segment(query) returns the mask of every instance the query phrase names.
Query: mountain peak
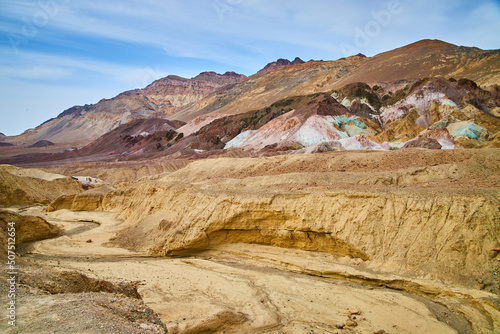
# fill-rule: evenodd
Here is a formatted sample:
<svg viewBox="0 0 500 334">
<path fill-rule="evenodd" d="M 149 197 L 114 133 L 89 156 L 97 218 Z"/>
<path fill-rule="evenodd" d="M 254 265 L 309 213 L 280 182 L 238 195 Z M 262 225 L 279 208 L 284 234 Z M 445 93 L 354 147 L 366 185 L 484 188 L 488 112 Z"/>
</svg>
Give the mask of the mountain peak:
<svg viewBox="0 0 500 334">
<path fill-rule="evenodd" d="M 291 63 L 291 65 L 300 64 L 304 63 L 304 61 L 298 57 L 296 57 Z"/>
<path fill-rule="evenodd" d="M 211 71 L 203 72 L 191 79 L 193 80 L 200 81 L 205 81 L 212 82 L 225 85 L 225 84 L 229 84 L 237 82 L 242 80 L 246 78 L 246 76 L 242 74 L 237 74 L 239 73 L 229 71 L 223 74 L 221 74 Z"/>
<path fill-rule="evenodd" d="M 291 62 L 287 59 L 285 59 L 281 58 L 274 62 L 272 62 L 268 64 L 262 69 L 257 73 L 264 73 L 268 72 L 277 68 L 293 65 L 306 63 L 303 60 L 298 57 L 297 57 Z"/>
<path fill-rule="evenodd" d="M 448 47 L 457 46 L 456 45 L 439 40 L 435 39 L 424 39 L 410 44 L 403 47 L 402 48 L 410 49 L 417 48 L 444 48 Z"/>
</svg>

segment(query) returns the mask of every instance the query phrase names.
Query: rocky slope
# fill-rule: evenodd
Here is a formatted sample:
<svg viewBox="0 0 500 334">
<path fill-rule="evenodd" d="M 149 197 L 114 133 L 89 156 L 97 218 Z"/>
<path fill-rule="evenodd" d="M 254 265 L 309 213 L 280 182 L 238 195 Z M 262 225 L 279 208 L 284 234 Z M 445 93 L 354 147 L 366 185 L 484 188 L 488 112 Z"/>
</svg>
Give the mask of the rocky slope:
<svg viewBox="0 0 500 334">
<path fill-rule="evenodd" d="M 128 91 L 110 99 L 104 99 L 94 105 L 76 106 L 68 109 L 55 118 L 51 119 L 34 129 L 28 130 L 19 136 L 5 138 L 10 142 L 19 143 L 34 143 L 42 139 L 57 143 L 81 142 L 86 143 L 96 139 L 120 125 L 139 118 L 161 117 L 165 118 L 177 108 L 197 101 L 223 86 L 241 80 L 246 77 L 230 71 L 222 75 L 212 72 L 205 72 L 194 78 L 187 79 L 176 76 L 170 76 L 157 80 L 145 88 Z"/>
<path fill-rule="evenodd" d="M 382 82 L 389 82 L 399 80 L 421 78 L 425 77 L 466 78 L 473 80 L 483 87 L 500 84 L 500 70 L 499 66 L 500 50 L 484 50 L 474 47 L 458 46 L 438 40 L 422 40 L 415 43 L 367 58 L 353 71 L 336 83 L 336 87 L 355 82 L 367 82 L 371 83 Z"/>
<path fill-rule="evenodd" d="M 393 85 L 403 81 L 413 82 L 425 77 L 441 77 L 459 79 L 466 78 L 474 80 L 482 87 L 492 86 L 499 83 L 500 70 L 498 67 L 500 54 L 497 50 L 485 51 L 475 48 L 460 47 L 439 41 L 425 40 L 369 58 L 359 55 L 334 61 L 311 61 L 304 63 L 298 59 L 292 61 L 280 60 L 270 64 L 262 71 L 248 78 L 229 71 L 222 75 L 211 72 L 205 72 L 192 79 L 170 76 L 156 81 L 147 87 L 123 93 L 112 99 L 105 99 L 94 105 L 76 106 L 65 111 L 56 118 L 48 121 L 35 129 L 29 130 L 19 137 L 6 138 L 6 142 L 20 143 L 25 142 L 32 144 L 40 140 L 47 140 L 55 143 L 80 141 L 86 144 L 122 124 L 138 118 L 160 117 L 175 120 L 189 121 L 198 116 L 212 113 L 223 114 L 239 114 L 261 109 L 286 98 L 336 90 L 356 82 L 364 82 L 372 86 L 384 86 L 388 93 L 398 93 L 397 89 L 390 89 L 387 85 Z M 394 96 L 390 100 L 398 101 Z"/>
<path fill-rule="evenodd" d="M 170 142 L 176 142 L 179 138 L 176 129 L 184 123 L 177 121 L 173 122 L 160 118 L 140 118 L 128 122 L 117 127 L 86 146 L 80 148 L 68 149 L 63 152 L 49 153 L 41 153 L 35 154 L 29 153 L 13 156 L 15 157 L 0 159 L 4 163 L 17 165 L 26 164 L 53 164 L 58 161 L 73 162 L 89 162 L 98 161 L 142 159 L 149 155 L 162 151 L 164 145 L 171 145 Z"/>
<path fill-rule="evenodd" d="M 484 51 L 474 48 L 457 47 L 443 42 L 425 40 L 369 58 L 360 55 L 331 62 L 293 62 L 279 61 L 270 65 L 270 69 L 245 79 L 240 75 L 230 72 L 221 75 L 211 72 L 205 72 L 190 80 L 172 76 L 157 81 L 144 89 L 124 93 L 113 99 L 102 101 L 95 106 L 73 107 L 21 138 L 50 137 L 55 142 L 81 138 L 100 138 L 92 144 L 67 153 L 45 154 L 24 154 L 2 158 L 1 162 L 12 164 L 40 163 L 51 161 L 131 160 L 164 156 L 199 158 L 202 151 L 241 149 L 249 151 L 303 153 L 360 149 L 392 149 L 406 147 L 445 148 L 499 147 L 500 143 L 500 89 L 496 83 L 499 51 Z M 170 123 L 170 128 L 150 128 L 145 136 L 139 136 L 134 129 L 140 124 L 167 123 L 153 116 L 165 117 L 162 105 L 170 109 L 187 103 L 186 107 L 168 117 L 172 119 L 189 119 L 200 115 L 179 129 L 182 123 Z M 342 115 L 336 113 L 333 106 L 326 114 L 305 112 L 320 107 L 320 95 L 323 100 L 334 101 L 345 109 Z M 491 84 L 482 87 L 463 75 L 477 78 L 482 85 Z M 107 131 L 123 124 L 117 131 Z M 366 82 L 350 82 L 364 78 Z M 415 77 L 428 74 L 429 78 Z"/>
<path fill-rule="evenodd" d="M 233 72 L 227 72 L 223 75 L 213 72 L 204 72 L 191 79 L 186 79 L 176 76 L 169 76 L 155 81 L 151 84 L 140 91 L 162 109 L 162 105 L 168 108 L 164 110 L 166 115 L 172 112 L 168 107 L 181 107 L 200 100 L 222 86 L 238 82 L 247 77 Z"/>
<path fill-rule="evenodd" d="M 87 157 L 91 161 L 98 161 L 103 156 L 122 156 L 126 157 L 130 155 L 143 155 L 161 148 L 161 142 L 169 135 L 173 137 L 177 137 L 176 128 L 183 123 L 172 122 L 164 119 L 156 118 L 145 118 L 132 121 L 119 126 L 88 145 L 71 153 L 66 154 L 66 159 L 72 159 L 72 156 Z"/>
<path fill-rule="evenodd" d="M 3 163 L 15 164 L 38 163 L 45 164 L 57 161 L 99 161 L 155 159 L 161 157 L 196 159 L 223 154 L 230 155 L 234 149 L 243 150 L 249 154 L 292 154 L 347 150 L 386 150 L 413 147 L 440 149 L 495 147 L 500 146 L 500 90 L 496 84 L 488 90 L 480 88 L 475 82 L 465 79 L 424 78 L 369 85 L 365 83 L 353 83 L 331 92 L 286 98 L 259 110 L 233 115 L 214 113 L 200 116 L 186 124 L 155 118 L 134 120 L 118 127 L 87 146 L 66 153 L 27 154 L 1 159 Z"/>
<path fill-rule="evenodd" d="M 310 101 L 304 106 L 280 116 L 269 122 L 258 130 L 254 131 L 250 130 L 243 132 L 228 142 L 225 148 L 235 147 L 256 150 L 261 150 L 267 147 L 283 151 L 291 149 L 299 149 L 321 143 L 338 141 L 362 134 L 366 135 L 378 133 L 372 128 L 378 128 L 377 124 L 369 120 L 355 115 L 329 95 L 320 95 Z M 371 127 L 364 125 L 369 123 Z"/>
<path fill-rule="evenodd" d="M 243 149 L 247 151 L 309 153 L 319 151 L 370 149 L 386 150 L 407 147 L 415 147 L 445 149 L 483 147 L 498 147 L 500 128 L 500 102 L 498 86 L 494 85 L 489 90 L 480 88 L 472 80 L 464 79 L 426 78 L 375 84 L 371 86 L 365 83 L 353 83 L 328 93 L 286 98 L 260 110 L 233 115 L 214 113 L 200 116 L 180 129 L 187 137 L 165 152 L 167 154 L 179 151 L 184 148 L 207 150 L 220 149 Z"/>
<path fill-rule="evenodd" d="M 193 105 L 186 106 L 172 116 L 177 119 L 188 121 L 199 115 L 212 112 L 232 114 L 246 112 L 262 108 L 286 97 L 324 92 L 340 88 L 350 83 L 363 82 L 373 84 L 380 82 L 394 82 L 399 80 L 418 79 L 426 77 L 467 78 L 475 81 L 481 86 L 488 86 L 500 83 L 500 50 L 481 50 L 477 48 L 462 47 L 435 40 L 423 40 L 370 58 L 359 55 L 335 61 L 310 61 L 304 64 L 282 67 L 278 70 L 256 74 L 234 85 L 228 86 L 210 95 Z"/>
<path fill-rule="evenodd" d="M 356 68 L 356 63 L 365 59 L 361 57 L 351 57 L 335 61 L 310 61 L 306 63 L 286 66 L 267 72 L 255 74 L 238 83 L 225 86 L 196 103 L 187 106 L 172 114 L 171 118 L 188 122 L 198 116 L 214 112 L 225 114 L 238 114 L 260 109 L 280 100 L 290 97 L 328 91 L 327 83 L 336 81 Z"/>
</svg>

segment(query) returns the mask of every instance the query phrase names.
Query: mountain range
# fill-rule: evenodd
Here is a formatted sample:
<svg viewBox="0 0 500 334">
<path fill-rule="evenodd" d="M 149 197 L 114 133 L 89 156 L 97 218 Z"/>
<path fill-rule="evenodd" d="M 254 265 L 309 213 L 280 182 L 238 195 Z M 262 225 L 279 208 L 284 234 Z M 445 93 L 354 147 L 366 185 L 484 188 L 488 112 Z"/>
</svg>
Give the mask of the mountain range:
<svg viewBox="0 0 500 334">
<path fill-rule="evenodd" d="M 267 153 L 305 153 L 337 150 L 370 149 L 396 149 L 406 147 L 439 148 L 443 149 L 500 146 L 500 50 L 488 50 L 459 46 L 436 40 L 423 40 L 406 46 L 370 57 L 361 54 L 333 61 L 309 61 L 280 59 L 267 65 L 255 74 L 248 77 L 232 72 L 221 74 L 205 72 L 191 79 L 169 76 L 158 80 L 144 88 L 124 92 L 111 99 L 104 99 L 94 105 L 74 106 L 39 126 L 14 137 L 0 137 L 1 143 L 19 146 L 16 156 L 2 158 L 3 162 L 20 163 L 31 161 L 56 161 L 62 159 L 138 159 L 146 156 L 185 155 L 190 156 L 232 150 Z M 70 152 L 31 155 L 23 155 L 22 147 L 41 141 L 79 148 Z"/>
<path fill-rule="evenodd" d="M 51 119 L 34 129 L 27 130 L 23 134 L 12 138 L 13 142 L 34 142 L 42 140 L 65 143 L 72 142 L 89 143 L 120 125 L 139 118 L 160 117 L 167 117 L 178 108 L 198 101 L 221 87 L 244 79 L 246 76 L 230 72 L 221 75 L 214 72 L 204 72 L 191 79 L 171 75 L 155 81 L 143 89 L 137 89 L 124 92 L 111 99 L 103 99 L 96 104 L 80 106 L 75 106 L 64 111 L 55 118 Z"/>
</svg>

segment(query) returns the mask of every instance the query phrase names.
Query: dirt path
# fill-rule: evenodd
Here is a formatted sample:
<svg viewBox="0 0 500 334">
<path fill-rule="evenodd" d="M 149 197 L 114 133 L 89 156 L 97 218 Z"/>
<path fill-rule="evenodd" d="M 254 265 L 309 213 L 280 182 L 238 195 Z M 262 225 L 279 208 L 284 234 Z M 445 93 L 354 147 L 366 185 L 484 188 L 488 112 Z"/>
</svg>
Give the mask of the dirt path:
<svg viewBox="0 0 500 334">
<path fill-rule="evenodd" d="M 224 332 L 273 333 L 371 333 L 382 330 L 388 333 L 444 333 L 495 332 L 500 322 L 498 307 L 484 302 L 490 295 L 477 291 L 466 291 L 440 285 L 436 282 L 412 282 L 384 273 L 376 272 L 361 261 L 318 253 L 255 245 L 237 244 L 202 253 L 195 257 L 183 258 L 146 258 L 144 254 L 105 246 L 121 223 L 112 212 L 81 212 L 59 211 L 47 214 L 41 212 L 39 208 L 29 208 L 26 213 L 40 215 L 49 221 L 63 226 L 66 232 L 63 236 L 33 244 L 30 257 L 38 263 L 62 270 L 76 270 L 88 276 L 115 282 L 142 281 L 138 290 L 146 304 L 159 314 L 169 333 Z M 388 288 L 395 281 L 398 287 Z"/>
<path fill-rule="evenodd" d="M 67 210 L 62 210 L 49 213 L 42 212 L 41 207 L 33 207 L 26 210 L 24 213 L 42 217 L 51 223 L 61 226 L 65 231 L 61 237 L 45 240 L 33 244 L 29 253 L 56 256 L 93 257 L 145 256 L 146 253 L 134 252 L 121 248 L 106 247 L 105 244 L 113 238 L 121 223 L 116 214 L 111 212 L 105 212 L 87 211 L 75 212 Z"/>
</svg>

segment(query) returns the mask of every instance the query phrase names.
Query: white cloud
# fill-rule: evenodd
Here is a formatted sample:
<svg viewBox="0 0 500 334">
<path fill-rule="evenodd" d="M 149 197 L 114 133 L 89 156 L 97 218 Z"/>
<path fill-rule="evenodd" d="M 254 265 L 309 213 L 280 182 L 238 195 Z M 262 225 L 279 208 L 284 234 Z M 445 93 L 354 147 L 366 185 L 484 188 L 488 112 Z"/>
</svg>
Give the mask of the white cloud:
<svg viewBox="0 0 500 334">
<path fill-rule="evenodd" d="M 46 0 L 3 0 L 0 4 L 0 32 L 22 36 L 26 22 L 33 24 L 36 17 L 43 19 L 45 13 L 48 20 L 39 22 L 38 29 L 21 48 L 21 52 L 14 54 L 8 43 L 0 44 L 0 75 L 2 84 L 9 82 L 7 101 L 10 109 L 0 112 L 2 118 L 7 111 L 12 118 L 12 110 L 43 110 L 53 116 L 63 110 L 52 102 L 62 99 L 73 99 L 74 103 L 64 103 L 65 108 L 74 104 L 96 102 L 97 97 L 111 97 L 123 90 L 141 87 L 160 77 L 172 74 L 188 77 L 193 75 L 193 66 L 213 66 L 244 69 L 250 74 L 276 58 L 301 56 L 305 59 L 334 59 L 344 56 L 341 46 L 346 43 L 355 46 L 356 34 L 377 20 L 372 13 L 385 10 L 391 1 L 289 0 L 123 0 L 119 2 L 107 0 L 92 1 Z M 445 1 L 425 0 L 400 0 L 402 10 L 399 14 L 391 16 L 389 23 L 381 26 L 358 51 L 371 55 L 405 45 L 424 38 L 437 38 L 453 43 L 492 49 L 500 46 L 500 4 L 493 0 L 449 0 Z M 127 48 L 133 48 L 136 53 L 127 57 L 120 52 Z M 18 102 L 22 100 L 39 101 L 28 108 Z M 112 49 L 101 52 L 99 48 L 112 48 L 114 44 L 123 46 L 119 51 Z M 140 54 L 144 53 L 145 60 L 129 59 Z M 47 8 L 47 3 L 56 3 L 57 7 Z M 17 96 L 17 103 L 11 96 Z"/>
<path fill-rule="evenodd" d="M 168 75 L 165 70 L 159 70 L 157 65 L 153 67 L 139 67 L 129 66 L 83 58 L 61 56 L 35 52 L 23 52 L 15 59 L 10 59 L 4 58 L 0 62 L 0 76 L 9 77 L 15 79 L 29 79 L 54 80 L 68 78 L 72 75 L 79 76 L 81 80 L 91 73 L 122 84 L 132 85 L 137 88 L 148 79 L 152 79 L 148 83 L 157 78 L 158 75 Z M 8 53 L 8 49 L 0 48 L 0 56 Z M 154 76 L 150 74 L 154 72 Z"/>
<path fill-rule="evenodd" d="M 69 77 L 73 72 L 71 69 L 59 67 L 35 66 L 30 67 L 22 67 L 18 68 L 12 67 L 4 68 L 0 67 L 0 76 L 11 77 L 11 78 L 30 79 L 56 80 Z"/>
<path fill-rule="evenodd" d="M 262 0 L 164 1 L 122 0 L 119 5 L 113 1 L 78 1 L 54 0 L 64 2 L 57 14 L 49 22 L 50 27 L 84 35 L 150 46 L 168 50 L 169 54 L 173 56 L 205 59 L 236 64 L 248 62 L 244 54 L 235 50 L 235 45 L 243 49 L 247 42 L 289 44 L 297 49 L 306 48 L 327 54 L 339 51 L 339 44 L 352 42 L 358 29 L 364 30 L 367 24 L 374 21 L 373 12 L 385 10 L 391 1 L 382 2 L 362 1 L 351 2 L 326 0 L 312 0 L 307 2 L 296 0 Z M 450 17 L 449 15 L 467 1 L 417 1 L 399 0 L 404 10 L 401 14 L 393 17 L 389 26 L 383 28 L 366 52 L 370 54 L 382 51 L 376 44 L 387 45 L 386 39 L 392 39 L 393 48 L 405 34 L 409 39 L 425 35 L 430 38 L 434 34 L 443 39 L 464 32 L 459 25 L 471 13 L 461 13 L 461 17 Z M 480 20 L 475 20 L 475 26 L 468 25 L 468 32 L 483 31 L 488 22 L 499 22 L 498 6 L 491 1 L 478 1 L 476 6 L 486 8 L 478 12 L 482 15 Z M 12 11 L 12 15 L 29 16 L 39 8 L 28 1 L 8 1 L 7 9 Z M 491 32 L 490 36 L 476 36 L 481 40 L 498 41 Z"/>
</svg>

